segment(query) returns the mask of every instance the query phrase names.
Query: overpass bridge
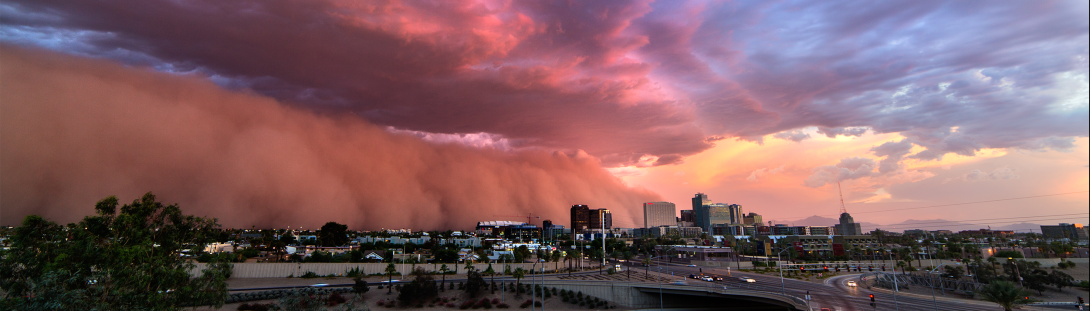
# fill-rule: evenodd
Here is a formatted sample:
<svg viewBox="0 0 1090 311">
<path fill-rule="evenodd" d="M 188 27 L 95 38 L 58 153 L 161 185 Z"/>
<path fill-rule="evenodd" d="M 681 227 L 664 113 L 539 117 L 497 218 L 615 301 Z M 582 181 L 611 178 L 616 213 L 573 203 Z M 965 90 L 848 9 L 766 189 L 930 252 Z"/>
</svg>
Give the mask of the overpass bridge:
<svg viewBox="0 0 1090 311">
<path fill-rule="evenodd" d="M 593 281 L 546 281 L 536 283 L 544 286 L 578 292 L 630 308 L 645 309 L 656 309 L 660 308 L 675 309 L 755 310 L 808 310 L 806 301 L 798 297 L 788 296 L 770 292 L 741 289 L 666 284 Z"/>
</svg>

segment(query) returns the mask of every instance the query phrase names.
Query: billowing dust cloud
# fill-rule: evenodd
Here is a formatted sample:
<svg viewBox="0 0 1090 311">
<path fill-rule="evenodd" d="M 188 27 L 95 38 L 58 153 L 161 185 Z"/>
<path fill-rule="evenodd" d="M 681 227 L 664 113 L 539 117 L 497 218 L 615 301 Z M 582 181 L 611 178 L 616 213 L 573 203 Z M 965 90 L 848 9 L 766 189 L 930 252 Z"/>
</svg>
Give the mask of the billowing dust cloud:
<svg viewBox="0 0 1090 311">
<path fill-rule="evenodd" d="M 452 144 L 434 145 L 409 135 L 393 134 L 353 116 L 327 116 L 293 108 L 265 97 L 223 90 L 200 76 L 181 76 L 128 68 L 108 62 L 11 47 L 0 47 L 0 196 L 0 224 L 17 225 L 27 214 L 38 214 L 59 222 L 72 222 L 92 213 L 95 201 L 113 194 L 128 202 L 151 190 L 164 202 L 180 204 L 186 213 L 219 218 L 224 226 L 271 228 L 298 227 L 315 228 L 330 220 L 347 224 L 353 229 L 405 228 L 424 229 L 469 229 L 482 220 L 515 220 L 519 218 L 493 216 L 533 213 L 560 224 L 569 224 L 568 209 L 574 203 L 613 210 L 616 227 L 638 224 L 640 203 L 660 198 L 647 190 L 630 188 L 601 168 L 598 160 L 581 153 L 573 155 L 541 151 L 511 153 Z"/>
</svg>

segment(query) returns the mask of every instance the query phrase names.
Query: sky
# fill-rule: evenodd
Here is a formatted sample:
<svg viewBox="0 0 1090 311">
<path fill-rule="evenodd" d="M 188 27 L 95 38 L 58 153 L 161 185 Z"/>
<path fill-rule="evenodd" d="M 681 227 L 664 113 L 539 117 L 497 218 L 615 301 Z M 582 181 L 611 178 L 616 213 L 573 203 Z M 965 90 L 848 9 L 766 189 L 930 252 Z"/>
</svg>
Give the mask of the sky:
<svg viewBox="0 0 1090 311">
<path fill-rule="evenodd" d="M 641 201 L 670 201 L 685 209 L 696 192 L 785 223 L 815 215 L 836 218 L 842 189 L 846 208 L 859 221 L 888 225 L 910 220 L 954 220 L 981 226 L 1088 221 L 1090 145 L 1090 8 L 1086 1 L 470 1 L 237 1 L 191 0 L 108 1 L 11 0 L 0 3 L 0 143 L 0 224 L 13 225 L 32 212 L 71 222 L 91 212 L 94 201 L 113 194 L 125 202 L 147 192 L 230 226 L 311 227 L 336 219 L 357 230 L 414 226 L 423 229 L 468 229 L 476 222 L 532 213 L 565 224 L 569 205 L 582 204 L 613 210 L 618 227 L 639 225 Z"/>
</svg>

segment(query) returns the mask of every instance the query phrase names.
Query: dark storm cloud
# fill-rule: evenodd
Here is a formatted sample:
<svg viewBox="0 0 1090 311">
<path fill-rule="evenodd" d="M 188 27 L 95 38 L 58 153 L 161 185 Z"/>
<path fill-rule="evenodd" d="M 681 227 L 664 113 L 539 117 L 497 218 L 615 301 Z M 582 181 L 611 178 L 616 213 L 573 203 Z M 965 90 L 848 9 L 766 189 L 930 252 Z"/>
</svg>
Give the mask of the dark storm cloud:
<svg viewBox="0 0 1090 311">
<path fill-rule="evenodd" d="M 725 137 L 759 141 L 767 134 L 783 133 L 787 139 L 803 139 L 790 131 L 814 126 L 825 136 L 860 136 L 869 129 L 876 133 L 900 133 L 927 151 L 909 156 L 930 161 L 951 153 L 967 155 L 983 148 L 1070 149 L 1072 138 L 1090 136 L 1086 99 L 1090 15 L 1086 1 L 625 1 L 165 1 L 101 1 L 13 0 L 1 5 L 3 41 L 114 59 L 171 72 L 205 72 L 222 86 L 250 89 L 318 111 L 351 111 L 373 122 L 405 130 L 450 134 L 483 133 L 547 149 L 585 150 L 608 165 L 637 164 L 646 156 L 658 157 L 656 164 L 676 163 Z"/>
</svg>

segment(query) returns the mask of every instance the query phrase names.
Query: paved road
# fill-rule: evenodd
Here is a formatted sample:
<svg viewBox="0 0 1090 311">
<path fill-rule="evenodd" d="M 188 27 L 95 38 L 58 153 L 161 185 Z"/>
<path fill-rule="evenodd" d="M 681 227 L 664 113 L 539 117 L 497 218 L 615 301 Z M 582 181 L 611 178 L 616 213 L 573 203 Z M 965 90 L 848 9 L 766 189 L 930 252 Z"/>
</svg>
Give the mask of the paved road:
<svg viewBox="0 0 1090 311">
<path fill-rule="evenodd" d="M 784 278 L 782 291 L 780 278 L 761 274 L 732 272 L 729 277 L 726 269 L 703 268 L 703 274 L 723 277 L 724 281 L 711 283 L 698 280 L 689 279 L 688 283 L 692 286 L 713 286 L 764 291 L 779 293 L 784 292 L 788 295 L 803 298 L 809 292 L 812 311 L 824 309 L 842 311 L 903 310 L 1003 310 L 997 305 L 980 302 L 938 298 L 937 303 L 929 297 L 925 299 L 917 296 L 909 296 L 898 294 L 895 301 L 893 293 L 868 290 L 864 288 L 848 287 L 845 282 L 854 279 L 858 281 L 859 274 L 834 277 L 827 280 L 825 284 L 821 284 Z M 674 275 L 686 276 L 700 273 L 701 269 L 678 264 L 668 265 L 664 263 Z M 871 308 L 869 298 L 869 294 L 874 294 L 877 302 L 877 308 Z M 746 283 L 738 279 L 743 276 L 755 279 L 757 283 Z"/>
</svg>

